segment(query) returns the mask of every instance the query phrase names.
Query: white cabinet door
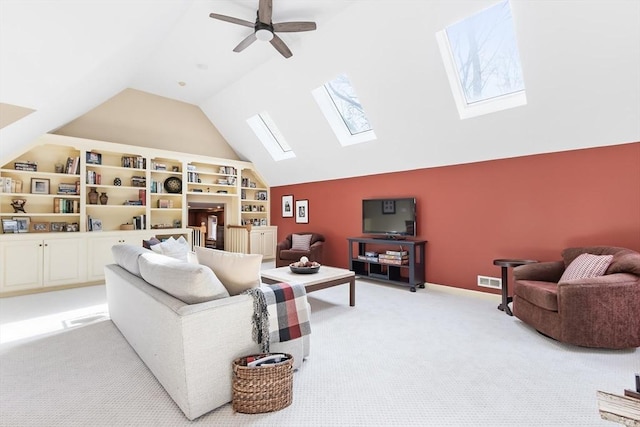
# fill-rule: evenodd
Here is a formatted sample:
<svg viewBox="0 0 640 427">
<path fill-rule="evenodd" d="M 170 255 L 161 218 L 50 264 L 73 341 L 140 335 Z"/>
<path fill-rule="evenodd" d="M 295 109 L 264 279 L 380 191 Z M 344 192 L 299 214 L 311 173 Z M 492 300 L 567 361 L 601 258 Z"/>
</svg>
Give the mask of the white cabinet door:
<svg viewBox="0 0 640 427">
<path fill-rule="evenodd" d="M 133 240 L 121 235 L 101 236 L 88 235 L 87 239 L 88 267 L 88 281 L 97 281 L 104 280 L 104 269 L 105 265 L 114 263 L 114 261 L 111 250 L 112 246 L 119 244 L 123 244 L 133 242 Z M 139 243 L 141 246 L 141 241 Z"/>
<path fill-rule="evenodd" d="M 86 256 L 86 240 L 83 238 L 66 238 L 64 239 L 46 239 L 43 241 L 44 249 L 43 253 L 44 257 L 43 282 L 44 286 L 55 286 L 86 282 L 86 276 L 87 267 Z"/>
<path fill-rule="evenodd" d="M 0 292 L 8 292 L 42 287 L 43 270 L 42 266 L 43 258 L 43 241 L 40 239 L 24 239 L 1 242 L 2 265 L 0 287 Z"/>
<path fill-rule="evenodd" d="M 271 259 L 275 257 L 276 235 L 277 227 L 261 227 L 252 229 L 249 237 L 250 241 L 250 253 L 255 254 L 262 254 L 264 259 Z"/>
</svg>

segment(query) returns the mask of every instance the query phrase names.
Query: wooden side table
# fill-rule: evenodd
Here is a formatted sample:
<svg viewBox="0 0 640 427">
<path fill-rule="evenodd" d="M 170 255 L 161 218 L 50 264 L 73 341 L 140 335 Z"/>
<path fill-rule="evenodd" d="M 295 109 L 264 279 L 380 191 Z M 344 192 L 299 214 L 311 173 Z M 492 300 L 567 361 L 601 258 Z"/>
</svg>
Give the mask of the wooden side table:
<svg viewBox="0 0 640 427">
<path fill-rule="evenodd" d="M 508 295 L 508 267 L 513 267 L 539 262 L 536 260 L 510 259 L 493 259 L 493 264 L 502 268 L 502 300 L 501 304 L 497 308 L 505 313 L 510 316 L 514 316 L 511 310 L 508 305 L 514 299 Z"/>
</svg>

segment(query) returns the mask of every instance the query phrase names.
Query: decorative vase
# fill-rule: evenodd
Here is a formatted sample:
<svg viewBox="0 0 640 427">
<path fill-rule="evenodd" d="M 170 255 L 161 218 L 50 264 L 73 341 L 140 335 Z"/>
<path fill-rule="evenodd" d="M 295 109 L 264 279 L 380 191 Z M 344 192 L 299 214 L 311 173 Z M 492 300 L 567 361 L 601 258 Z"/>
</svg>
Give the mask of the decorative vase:
<svg viewBox="0 0 640 427">
<path fill-rule="evenodd" d="M 104 191 L 100 196 L 100 202 L 102 205 L 106 205 L 108 201 L 108 196 Z"/>
<path fill-rule="evenodd" d="M 94 204 L 94 205 L 98 203 L 98 197 L 99 197 L 98 193 L 95 188 L 91 188 L 91 190 L 88 194 L 89 204 Z"/>
</svg>

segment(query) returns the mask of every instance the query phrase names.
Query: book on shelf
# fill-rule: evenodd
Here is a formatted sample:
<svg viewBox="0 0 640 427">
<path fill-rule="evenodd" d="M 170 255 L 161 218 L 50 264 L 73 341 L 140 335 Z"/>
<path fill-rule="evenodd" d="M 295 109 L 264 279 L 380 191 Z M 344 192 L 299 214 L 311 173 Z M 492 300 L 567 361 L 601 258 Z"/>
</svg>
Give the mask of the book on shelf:
<svg viewBox="0 0 640 427">
<path fill-rule="evenodd" d="M 403 260 L 389 259 L 379 258 L 378 262 L 382 264 L 397 265 L 408 265 L 408 260 Z"/>
<path fill-rule="evenodd" d="M 408 260 L 408 255 L 396 255 L 384 254 L 380 254 L 377 256 L 381 259 L 394 260 L 400 260 L 400 261 L 404 260 Z"/>
<path fill-rule="evenodd" d="M 146 214 L 141 214 L 143 215 L 139 215 L 133 216 L 133 221 L 134 229 L 138 230 L 142 230 L 146 229 Z"/>
<path fill-rule="evenodd" d="M 361 260 L 374 262 L 378 262 L 379 261 L 377 257 L 374 256 L 358 255 L 358 259 Z"/>
<path fill-rule="evenodd" d="M 79 199 L 54 198 L 53 205 L 53 209 L 54 213 L 79 213 Z"/>
<path fill-rule="evenodd" d="M 138 192 L 139 200 L 140 200 L 142 205 L 146 205 L 146 189 L 139 189 Z"/>
<path fill-rule="evenodd" d="M 598 403 L 598 408 L 601 413 L 612 414 L 616 416 L 640 422 L 640 399 L 627 396 L 621 396 L 601 391 L 597 391 Z"/>
<path fill-rule="evenodd" d="M 36 172 L 37 170 L 37 164 L 36 162 L 24 161 L 18 161 L 14 163 L 14 168 L 15 170 Z"/>
<path fill-rule="evenodd" d="M 399 251 L 387 250 L 385 253 L 388 255 L 397 255 L 404 256 L 408 255 L 408 251 L 402 251 L 404 250 Z"/>
</svg>

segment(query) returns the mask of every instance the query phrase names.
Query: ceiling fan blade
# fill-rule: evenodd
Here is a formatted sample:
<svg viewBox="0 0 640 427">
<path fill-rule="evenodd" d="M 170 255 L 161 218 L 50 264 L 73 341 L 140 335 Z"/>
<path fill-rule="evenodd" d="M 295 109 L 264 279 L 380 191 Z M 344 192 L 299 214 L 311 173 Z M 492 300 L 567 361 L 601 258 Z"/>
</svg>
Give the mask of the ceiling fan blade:
<svg viewBox="0 0 640 427">
<path fill-rule="evenodd" d="M 274 23 L 273 28 L 275 32 L 294 32 L 311 31 L 316 30 L 316 22 L 285 22 L 283 23 Z"/>
<path fill-rule="evenodd" d="M 286 58 L 288 58 L 292 56 L 292 52 L 290 50 L 286 45 L 281 38 L 274 34 L 274 36 L 271 40 L 270 42 L 275 49 L 279 52 Z"/>
<path fill-rule="evenodd" d="M 257 40 L 255 33 L 252 33 L 248 36 L 237 45 L 233 50 L 235 52 L 240 52 Z"/>
<path fill-rule="evenodd" d="M 255 23 L 250 22 L 242 19 L 214 13 L 210 13 L 209 17 L 216 19 L 236 24 L 252 28 L 254 28 Z"/>
<path fill-rule="evenodd" d="M 272 0 L 259 0 L 259 6 L 258 15 L 260 22 L 267 24 L 271 24 L 272 14 Z"/>
</svg>

